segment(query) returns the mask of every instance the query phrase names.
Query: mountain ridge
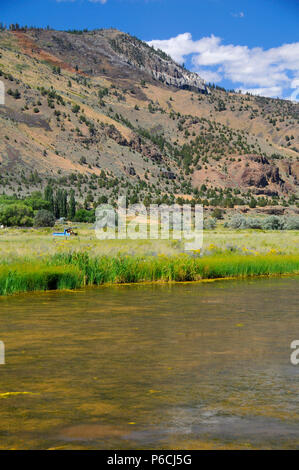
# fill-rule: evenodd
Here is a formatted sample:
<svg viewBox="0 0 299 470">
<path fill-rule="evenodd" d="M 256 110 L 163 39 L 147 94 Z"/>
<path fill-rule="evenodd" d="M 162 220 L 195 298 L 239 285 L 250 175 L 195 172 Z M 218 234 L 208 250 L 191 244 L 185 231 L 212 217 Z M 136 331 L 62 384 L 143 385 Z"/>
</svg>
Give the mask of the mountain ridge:
<svg viewBox="0 0 299 470">
<path fill-rule="evenodd" d="M 1 139 L 0 146 L 0 190 L 10 194 L 26 195 L 32 190 L 41 189 L 51 180 L 53 185 L 74 187 L 77 198 L 93 203 L 102 195 L 115 200 L 117 194 L 127 191 L 132 200 L 163 199 L 172 202 L 178 199 L 190 199 L 203 201 L 208 205 L 247 206 L 252 198 L 269 198 L 268 204 L 281 204 L 291 197 L 294 202 L 298 194 L 299 168 L 299 105 L 287 101 L 228 92 L 214 87 L 208 88 L 200 77 L 178 65 L 161 51 L 157 51 L 138 39 L 113 29 L 88 32 L 71 32 L 18 28 L 17 30 L 0 32 L 0 78 L 6 86 L 6 105 L 0 108 Z"/>
</svg>

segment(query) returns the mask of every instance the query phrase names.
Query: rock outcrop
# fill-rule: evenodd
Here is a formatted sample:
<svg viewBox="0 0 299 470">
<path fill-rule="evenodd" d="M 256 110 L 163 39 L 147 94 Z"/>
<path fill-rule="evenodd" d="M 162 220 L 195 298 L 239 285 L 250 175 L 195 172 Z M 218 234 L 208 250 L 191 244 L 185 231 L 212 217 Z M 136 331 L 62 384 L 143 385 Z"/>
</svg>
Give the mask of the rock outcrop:
<svg viewBox="0 0 299 470">
<path fill-rule="evenodd" d="M 113 49 L 124 62 L 146 73 L 155 79 L 167 85 L 176 87 L 182 89 L 196 90 L 205 93 L 210 93 L 205 84 L 204 80 L 197 74 L 189 71 L 180 65 L 174 62 L 171 57 L 166 54 L 161 50 L 157 50 L 140 40 L 127 34 L 120 33 L 110 40 L 110 44 Z"/>
<path fill-rule="evenodd" d="M 282 177 L 278 166 L 263 155 L 248 154 L 246 155 L 234 155 L 232 159 L 227 161 L 226 166 L 226 172 L 222 171 L 214 167 L 211 167 L 207 170 L 203 169 L 194 173 L 194 182 L 199 185 L 206 181 L 210 181 L 224 188 L 228 185 L 235 188 L 243 188 L 243 190 L 250 190 L 254 194 L 258 195 L 273 196 L 288 192 L 290 188 L 287 183 Z"/>
<path fill-rule="evenodd" d="M 30 37 L 18 32 L 19 38 L 25 44 L 27 53 L 34 51 L 40 56 L 54 65 L 58 65 L 63 69 L 75 71 L 74 67 L 76 66 L 77 72 L 87 76 L 95 76 L 103 73 L 103 68 L 106 75 L 117 80 L 120 78 L 125 79 L 133 79 L 137 81 L 157 81 L 166 85 L 182 89 L 196 90 L 205 93 L 210 93 L 204 81 L 198 74 L 189 71 L 173 61 L 171 57 L 160 50 L 155 49 L 137 38 L 113 29 L 97 30 L 80 34 L 72 34 L 62 31 L 32 31 Z"/>
<path fill-rule="evenodd" d="M 272 183 L 280 186 L 283 184 L 283 180 L 280 177 L 279 169 L 275 165 L 271 164 L 267 158 L 263 156 L 253 155 L 248 155 L 248 161 L 249 159 L 248 165 L 244 170 L 241 176 L 241 184 L 244 186 L 260 188 L 264 188 L 268 186 Z"/>
</svg>

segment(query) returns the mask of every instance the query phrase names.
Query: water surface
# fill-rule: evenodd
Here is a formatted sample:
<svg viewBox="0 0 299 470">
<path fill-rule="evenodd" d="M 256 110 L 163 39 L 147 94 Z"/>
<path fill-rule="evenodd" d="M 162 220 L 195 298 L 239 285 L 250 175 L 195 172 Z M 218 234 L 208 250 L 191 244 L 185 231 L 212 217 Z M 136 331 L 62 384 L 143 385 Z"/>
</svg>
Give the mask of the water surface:
<svg viewBox="0 0 299 470">
<path fill-rule="evenodd" d="M 0 339 L 6 344 L 6 365 L 0 366 L 0 449 L 136 449 L 299 448 L 299 367 L 290 364 L 290 343 L 299 337 L 298 319 L 299 313 L 299 278 L 246 280 L 196 284 L 106 287 L 70 292 L 52 292 L 14 296 L 0 299 Z"/>
</svg>

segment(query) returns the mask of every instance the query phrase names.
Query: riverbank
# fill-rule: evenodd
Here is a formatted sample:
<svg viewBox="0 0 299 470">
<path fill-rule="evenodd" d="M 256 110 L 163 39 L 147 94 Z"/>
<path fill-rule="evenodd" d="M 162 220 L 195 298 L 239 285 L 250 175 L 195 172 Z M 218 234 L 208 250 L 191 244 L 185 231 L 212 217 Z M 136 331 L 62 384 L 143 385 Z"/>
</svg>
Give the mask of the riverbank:
<svg viewBox="0 0 299 470">
<path fill-rule="evenodd" d="M 148 282 L 188 282 L 212 279 L 239 278 L 293 274 L 299 274 L 299 255 L 291 255 L 269 254 L 265 255 L 243 254 L 228 254 L 204 256 L 194 255 L 160 256 L 133 256 L 125 255 L 92 257 L 86 252 L 78 252 L 74 253 L 64 253 L 50 256 L 40 261 L 28 258 L 14 262 L 7 262 L 0 265 L 0 296 L 23 292 L 52 290 L 73 289 L 88 286 L 97 286 L 105 284 L 122 284 Z"/>
</svg>

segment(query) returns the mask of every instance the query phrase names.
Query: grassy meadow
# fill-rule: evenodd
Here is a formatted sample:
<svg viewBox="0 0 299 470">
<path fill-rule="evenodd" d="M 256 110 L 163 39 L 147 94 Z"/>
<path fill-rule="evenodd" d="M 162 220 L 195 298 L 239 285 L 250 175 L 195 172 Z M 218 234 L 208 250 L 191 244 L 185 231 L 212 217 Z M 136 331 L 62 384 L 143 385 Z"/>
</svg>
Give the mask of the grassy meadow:
<svg viewBox="0 0 299 470">
<path fill-rule="evenodd" d="M 204 231 L 204 244 L 202 250 L 189 253 L 184 253 L 184 242 L 179 240 L 97 240 L 91 224 L 79 224 L 77 229 L 79 236 L 68 239 L 52 239 L 52 229 L 0 229 L 0 296 L 20 292 L 55 289 L 73 289 L 88 285 L 101 285 L 107 283 L 176 282 L 197 281 L 207 279 L 289 274 L 299 273 L 299 231 L 228 230 L 222 227 Z M 60 230 L 57 226 L 54 231 Z"/>
</svg>

